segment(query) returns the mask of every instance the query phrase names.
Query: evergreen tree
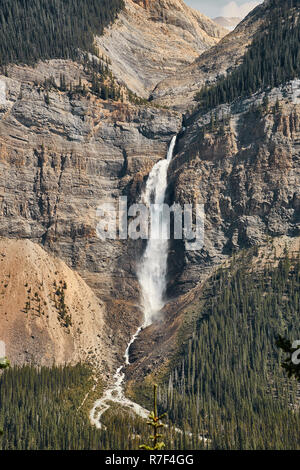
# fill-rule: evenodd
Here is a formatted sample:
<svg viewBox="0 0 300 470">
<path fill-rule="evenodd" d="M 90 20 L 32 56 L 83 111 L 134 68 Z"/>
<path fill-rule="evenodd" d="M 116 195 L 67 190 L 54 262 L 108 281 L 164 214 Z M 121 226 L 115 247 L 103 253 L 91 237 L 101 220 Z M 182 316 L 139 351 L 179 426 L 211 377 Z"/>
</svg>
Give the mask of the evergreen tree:
<svg viewBox="0 0 300 470">
<path fill-rule="evenodd" d="M 230 103 L 238 98 L 248 96 L 258 91 L 276 87 L 298 77 L 300 73 L 300 31 L 299 10 L 300 0 L 273 0 L 269 3 L 266 21 L 258 31 L 244 56 L 242 64 L 226 76 L 222 77 L 212 86 L 205 85 L 194 97 L 199 103 L 199 108 L 206 111 L 224 103 Z"/>
<path fill-rule="evenodd" d="M 158 431 L 165 426 L 160 422 L 166 415 L 166 413 L 159 416 L 157 409 L 157 389 L 158 387 L 155 383 L 154 387 L 153 398 L 153 410 L 149 416 L 149 421 L 146 423 L 153 428 L 153 435 L 149 436 L 152 441 L 152 446 L 144 445 L 140 445 L 140 449 L 153 451 L 157 450 L 161 450 L 165 447 L 165 443 L 159 440 L 163 437 Z"/>
<path fill-rule="evenodd" d="M 10 63 L 20 63 L 32 65 L 40 59 L 44 60 L 58 58 L 77 59 L 79 50 L 98 54 L 94 44 L 94 36 L 103 34 L 104 28 L 114 22 L 120 10 L 124 8 L 124 0 L 25 0 L 0 0 L 0 67 Z"/>
</svg>

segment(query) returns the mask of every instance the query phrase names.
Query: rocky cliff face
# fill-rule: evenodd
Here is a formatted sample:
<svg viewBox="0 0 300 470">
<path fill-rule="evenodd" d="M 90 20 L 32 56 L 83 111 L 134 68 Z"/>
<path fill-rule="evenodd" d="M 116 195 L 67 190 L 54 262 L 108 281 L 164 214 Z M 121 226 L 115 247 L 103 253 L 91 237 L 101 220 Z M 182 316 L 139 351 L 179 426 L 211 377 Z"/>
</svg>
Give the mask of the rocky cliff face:
<svg viewBox="0 0 300 470">
<path fill-rule="evenodd" d="M 264 94 L 258 94 L 246 100 L 241 100 L 231 106 L 223 106 L 206 115 L 195 113 L 186 122 L 186 131 L 179 136 L 176 154 L 169 168 L 169 203 L 181 203 L 204 204 L 205 218 L 205 233 L 203 249 L 196 251 L 187 251 L 183 241 L 171 241 L 169 259 L 169 283 L 168 296 L 170 300 L 165 308 L 163 318 L 141 334 L 131 350 L 133 365 L 127 369 L 128 378 L 135 378 L 155 372 L 168 363 L 168 359 L 179 346 L 178 334 L 187 320 L 186 311 L 192 314 L 195 296 L 201 297 L 202 285 L 218 267 L 227 265 L 236 254 L 251 247 L 270 246 L 271 252 L 277 246 L 274 259 L 268 255 L 264 255 L 267 262 L 276 264 L 276 256 L 281 256 L 286 245 L 294 256 L 299 248 L 300 226 L 300 81 L 296 80 L 289 85 L 268 93 L 268 104 Z M 215 113 L 219 115 L 220 121 L 212 120 Z"/>
<path fill-rule="evenodd" d="M 193 62 L 201 53 L 217 43 L 225 35 L 227 31 L 197 11 L 187 7 L 182 0 L 156 0 L 142 1 L 125 0 L 125 11 L 120 13 L 118 20 L 101 37 L 97 38 L 97 44 L 101 52 L 110 59 L 112 71 L 117 78 L 125 83 L 134 92 L 143 97 L 148 97 L 158 82 L 173 75 L 182 67 Z"/>
<path fill-rule="evenodd" d="M 195 322 L 199 317 L 199 308 L 207 300 L 204 296 L 205 288 L 214 283 L 213 279 L 217 268 L 207 273 L 195 288 L 168 303 L 164 315 L 164 321 L 152 325 L 148 330 L 144 330 L 131 348 L 131 365 L 126 369 L 128 394 L 141 388 L 141 383 L 151 386 L 154 382 L 166 377 L 166 373 L 170 365 L 178 361 L 178 352 L 191 336 Z M 267 267 L 277 267 L 279 262 L 287 255 L 292 258 L 298 257 L 300 246 L 300 236 L 293 237 L 283 236 L 270 239 L 253 250 L 245 250 L 236 254 L 235 258 L 226 260 L 218 267 L 225 270 L 231 267 L 240 267 L 245 261 L 251 271 L 261 273 Z"/>
<path fill-rule="evenodd" d="M 106 321 L 112 329 L 121 359 L 126 343 L 140 321 L 141 313 L 138 307 L 138 291 L 135 273 L 135 261 L 140 252 L 137 246 L 114 240 L 103 242 L 96 236 L 96 227 L 99 220 L 96 215 L 97 207 L 104 202 L 117 200 L 119 195 L 128 195 L 130 199 L 137 197 L 144 179 L 157 159 L 165 157 L 171 137 L 179 131 L 182 121 L 181 116 L 171 111 L 110 101 L 103 101 L 90 94 L 85 97 L 78 95 L 71 98 L 67 93 L 52 89 L 49 93 L 49 100 L 45 100 L 46 94 L 39 82 L 51 76 L 58 81 L 62 72 L 66 74 L 66 80 L 88 80 L 79 64 L 66 61 L 52 61 L 40 64 L 34 69 L 27 67 L 9 67 L 8 77 L 1 76 L 1 87 L 5 91 L 1 106 L 0 123 L 0 236 L 18 239 L 28 239 L 41 245 L 81 275 L 99 298 L 106 302 L 109 313 Z M 4 306 L 0 309 L 1 319 L 5 315 Z"/>
<path fill-rule="evenodd" d="M 274 90 L 268 95 L 269 103 L 263 106 L 264 94 L 257 95 L 248 100 L 243 100 L 229 108 L 224 106 L 219 109 L 220 123 L 211 122 L 211 115 L 194 115 L 189 123 L 186 132 L 179 141 L 178 152 L 170 167 L 170 198 L 182 204 L 186 201 L 203 204 L 205 208 L 205 247 L 199 252 L 185 252 L 185 259 L 181 258 L 182 273 L 176 281 L 176 290 L 185 290 L 194 286 L 205 272 L 206 267 L 213 266 L 240 249 L 256 245 L 271 237 L 286 235 L 293 236 L 299 234 L 300 164 L 299 142 L 300 136 L 300 82 L 296 81 L 280 90 Z M 174 252 L 169 259 L 172 266 L 180 265 L 179 256 L 182 246 L 174 245 Z M 227 116 L 222 123 L 222 115 Z"/>
</svg>

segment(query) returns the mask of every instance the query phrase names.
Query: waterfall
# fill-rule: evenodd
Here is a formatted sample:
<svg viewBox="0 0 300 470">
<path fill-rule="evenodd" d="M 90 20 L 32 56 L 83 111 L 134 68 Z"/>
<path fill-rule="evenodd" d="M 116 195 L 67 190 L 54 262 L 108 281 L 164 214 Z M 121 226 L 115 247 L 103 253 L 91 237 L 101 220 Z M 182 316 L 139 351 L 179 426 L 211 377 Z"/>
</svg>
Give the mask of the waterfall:
<svg viewBox="0 0 300 470">
<path fill-rule="evenodd" d="M 176 142 L 176 136 L 174 136 L 171 141 L 166 159 L 158 162 L 153 168 L 149 175 L 145 190 L 142 196 L 143 203 L 146 204 L 150 211 L 150 224 L 151 226 L 150 235 L 145 252 L 138 267 L 137 274 L 142 293 L 142 303 L 144 314 L 144 322 L 132 337 L 128 344 L 124 357 L 124 364 L 118 368 L 114 376 L 111 384 L 105 391 L 101 399 L 96 400 L 90 412 L 90 422 L 99 429 L 105 429 L 101 422 L 102 415 L 110 408 L 111 401 L 130 409 L 140 417 L 145 418 L 149 417 L 149 411 L 124 396 L 123 386 L 125 377 L 124 371 L 124 367 L 130 364 L 130 360 L 129 355 L 131 346 L 135 341 L 144 327 L 149 326 L 164 306 L 165 304 L 164 298 L 166 290 L 167 281 L 168 239 L 163 236 L 166 233 L 167 223 L 163 216 L 163 205 L 165 198 L 167 187 L 167 176 L 168 168 L 173 156 L 173 153 Z M 162 236 L 158 237 L 159 231 Z"/>
<path fill-rule="evenodd" d="M 167 285 L 167 270 L 168 250 L 169 242 L 166 235 L 168 222 L 164 216 L 163 209 L 167 187 L 167 174 L 170 163 L 172 159 L 176 141 L 176 136 L 174 136 L 171 141 L 166 159 L 158 162 L 153 168 L 149 175 L 145 190 L 142 196 L 142 202 L 147 205 L 150 211 L 150 235 L 147 246 L 137 270 L 137 275 L 139 283 L 141 287 L 142 300 L 142 304 L 144 315 L 144 327 L 150 325 L 165 305 L 164 299 Z"/>
</svg>

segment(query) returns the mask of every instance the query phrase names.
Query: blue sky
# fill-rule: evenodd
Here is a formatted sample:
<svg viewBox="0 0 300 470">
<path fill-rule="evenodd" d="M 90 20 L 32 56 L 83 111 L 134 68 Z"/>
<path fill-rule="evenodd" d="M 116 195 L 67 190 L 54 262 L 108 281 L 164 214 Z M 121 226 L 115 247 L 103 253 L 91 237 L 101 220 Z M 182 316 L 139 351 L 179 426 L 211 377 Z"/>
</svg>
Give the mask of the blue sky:
<svg viewBox="0 0 300 470">
<path fill-rule="evenodd" d="M 235 16 L 244 17 L 251 10 L 257 5 L 264 0 L 234 0 L 236 1 L 228 0 L 185 0 L 185 3 L 190 6 L 197 9 L 202 13 L 206 15 L 211 17 L 222 16 Z"/>
</svg>

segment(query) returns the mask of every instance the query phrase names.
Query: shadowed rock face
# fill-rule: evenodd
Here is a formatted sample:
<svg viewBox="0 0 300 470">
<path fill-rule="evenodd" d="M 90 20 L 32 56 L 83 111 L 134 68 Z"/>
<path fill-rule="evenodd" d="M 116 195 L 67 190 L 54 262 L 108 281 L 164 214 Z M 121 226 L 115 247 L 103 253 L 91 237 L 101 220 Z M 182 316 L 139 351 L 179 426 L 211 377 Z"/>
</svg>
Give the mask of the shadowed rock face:
<svg viewBox="0 0 300 470">
<path fill-rule="evenodd" d="M 197 284 L 206 271 L 241 249 L 250 247 L 265 242 L 267 238 L 286 235 L 293 236 L 300 234 L 299 204 L 300 194 L 300 100 L 297 96 L 300 92 L 300 81 L 295 81 L 292 86 L 286 87 L 282 92 L 275 90 L 269 94 L 270 103 L 267 110 L 259 108 L 264 95 L 257 95 L 248 100 L 241 101 L 235 108 L 230 109 L 232 113 L 227 125 L 218 124 L 212 129 L 210 122 L 211 116 L 196 115 L 192 117 L 185 133 L 179 141 L 177 154 L 171 164 L 169 172 L 170 186 L 170 199 L 182 204 L 187 201 L 205 205 L 205 241 L 203 249 L 199 251 L 186 251 L 184 259 L 180 254 L 183 248 L 177 243 L 173 245 L 170 258 L 170 265 L 174 271 L 177 262 L 178 277 L 173 271 L 170 281 L 170 295 L 186 292 Z M 280 111 L 273 111 L 277 98 L 280 100 Z M 219 109 L 220 116 L 229 111 L 225 106 Z M 298 89 L 298 93 L 294 93 L 292 88 Z"/>
<path fill-rule="evenodd" d="M 125 10 L 120 13 L 117 21 L 105 33 L 102 37 L 97 38 L 97 44 L 101 52 L 110 58 L 112 71 L 117 78 L 125 83 L 134 92 L 143 97 L 148 97 L 158 82 L 175 74 L 178 69 L 192 62 L 204 51 L 214 45 L 226 34 L 226 30 L 218 26 L 214 22 L 197 11 L 187 7 L 182 0 L 157 0 L 141 1 L 125 0 Z"/>
</svg>

